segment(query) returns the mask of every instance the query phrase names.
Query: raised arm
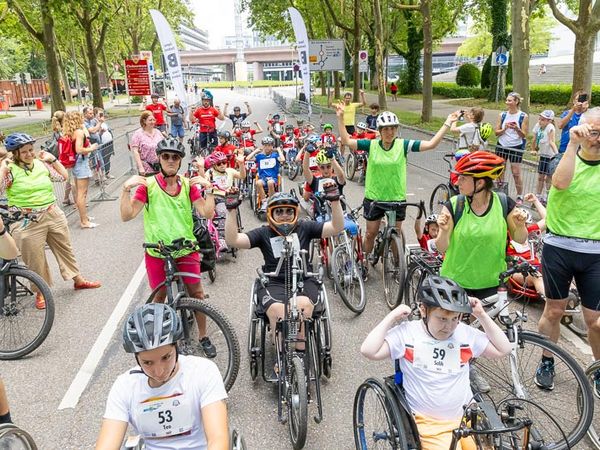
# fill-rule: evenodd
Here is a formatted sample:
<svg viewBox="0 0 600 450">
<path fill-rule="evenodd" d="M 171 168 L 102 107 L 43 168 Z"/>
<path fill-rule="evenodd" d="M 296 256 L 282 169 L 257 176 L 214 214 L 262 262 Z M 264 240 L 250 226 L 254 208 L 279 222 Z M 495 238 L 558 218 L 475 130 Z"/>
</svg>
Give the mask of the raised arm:
<svg viewBox="0 0 600 450">
<path fill-rule="evenodd" d="M 312 182 L 314 177 L 311 170 L 310 169 L 310 155 L 306 150 L 306 144 L 296 158 L 299 158 L 303 153 L 302 163 L 303 173 L 305 180 L 308 184 L 309 186 Z"/>
<path fill-rule="evenodd" d="M 249 116 L 253 113 L 252 112 L 251 108 L 248 102 L 244 102 L 245 106 L 246 104 L 247 112 L 247 116 Z"/>
<path fill-rule="evenodd" d="M 137 186 L 147 186 L 147 180 L 144 176 L 133 176 L 126 181 L 123 185 L 120 200 L 120 212 L 122 221 L 125 222 L 130 221 L 138 215 L 144 207 L 144 203 L 137 200 L 130 196 L 130 193 L 133 188 Z"/>
<path fill-rule="evenodd" d="M 450 130 L 452 122 L 456 122 L 461 111 L 455 111 L 447 116 L 447 118 L 445 122 L 432 139 L 425 141 L 421 141 L 420 151 L 425 151 L 435 149 L 439 144 L 447 131 Z"/>
<path fill-rule="evenodd" d="M 552 185 L 558 189 L 567 189 L 571 184 L 574 174 L 578 148 L 581 142 L 585 140 L 592 128 L 587 124 L 582 124 L 571 128 L 569 132 L 570 139 L 566 149 L 552 177 Z"/>
<path fill-rule="evenodd" d="M 406 305 L 402 304 L 387 314 L 383 319 L 367 336 L 363 342 L 360 349 L 362 355 L 371 360 L 382 360 L 390 357 L 390 348 L 385 338 L 389 330 L 396 325 L 399 321 L 404 320 L 408 317 L 412 310 Z"/>
<path fill-rule="evenodd" d="M 441 212 L 438 216 L 437 222 L 439 227 L 439 231 L 438 236 L 435 241 L 435 245 L 439 252 L 444 253 L 446 252 L 449 246 L 450 239 L 452 235 L 454 224 L 452 216 L 447 208 L 444 205 Z"/>
<path fill-rule="evenodd" d="M 244 233 L 240 233 L 238 229 L 237 218 L 237 208 L 241 202 L 241 200 L 238 195 L 234 205 L 230 200 L 232 199 L 227 199 L 228 206 L 225 224 L 225 239 L 228 246 L 240 249 L 251 249 L 250 242 L 248 235 Z"/>
</svg>

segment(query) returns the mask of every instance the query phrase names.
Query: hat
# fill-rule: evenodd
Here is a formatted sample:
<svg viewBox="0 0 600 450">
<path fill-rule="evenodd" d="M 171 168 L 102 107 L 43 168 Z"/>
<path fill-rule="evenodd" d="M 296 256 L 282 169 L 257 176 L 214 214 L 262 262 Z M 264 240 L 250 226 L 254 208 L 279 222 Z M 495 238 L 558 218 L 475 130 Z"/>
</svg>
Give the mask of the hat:
<svg viewBox="0 0 600 450">
<path fill-rule="evenodd" d="M 541 114 L 540 112 L 540 117 L 550 120 L 553 120 L 555 116 L 554 112 L 551 110 L 544 110 Z"/>
</svg>

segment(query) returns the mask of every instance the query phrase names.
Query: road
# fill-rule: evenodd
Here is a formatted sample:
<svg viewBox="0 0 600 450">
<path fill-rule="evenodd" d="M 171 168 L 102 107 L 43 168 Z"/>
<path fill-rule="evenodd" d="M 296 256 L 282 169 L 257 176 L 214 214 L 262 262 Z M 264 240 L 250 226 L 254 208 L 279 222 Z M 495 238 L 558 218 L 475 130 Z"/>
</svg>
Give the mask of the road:
<svg viewBox="0 0 600 450">
<path fill-rule="evenodd" d="M 102 289 L 74 292 L 71 282 L 61 281 L 54 260 L 50 257 L 55 279 L 56 318 L 50 335 L 40 348 L 25 359 L 0 362 L 0 373 L 6 384 L 14 421 L 33 435 L 40 449 L 93 449 L 103 413 L 108 391 L 117 376 L 135 365 L 134 358 L 122 350 L 120 333 L 123 316 L 142 303 L 149 292 L 142 263 L 142 218 L 126 223 L 121 223 L 117 200 L 91 204 L 91 212 L 100 227 L 90 230 L 80 230 L 74 213 L 70 218 L 73 244 L 83 275 L 103 282 Z M 379 268 L 373 270 L 367 283 L 368 304 L 365 313 L 355 317 L 328 286 L 333 318 L 333 377 L 322 384 L 324 419 L 320 425 L 310 420 L 306 449 L 350 449 L 354 447 L 352 429 L 352 406 L 355 390 L 366 377 L 388 375 L 393 369 L 389 362 L 369 363 L 359 353 L 360 344 L 366 335 L 388 311 L 383 300 Z M 286 426 L 277 423 L 276 389 L 260 380 L 250 381 L 247 355 L 243 351 L 240 374 L 228 397 L 230 423 L 243 432 L 250 449 L 270 450 L 290 447 Z M 240 251 L 237 260 L 228 259 L 219 265 L 217 279 L 213 285 L 206 279 L 205 290 L 234 325 L 243 349 L 247 338 L 248 297 L 260 256 L 258 250 Z M 277 108 L 269 99 L 258 97 L 240 97 L 235 91 L 219 90 L 214 92 L 216 105 L 228 101 L 232 107 L 248 99 L 254 111 L 252 119 L 264 124 L 264 117 Z M 427 200 L 432 189 L 441 179 L 424 170 L 409 165 L 408 174 L 408 200 Z M 588 345 L 565 331 L 562 342 L 583 365 L 591 360 Z M 115 175 L 126 172 L 129 168 L 126 147 L 123 139 L 118 142 Z M 345 191 L 351 206 L 361 203 L 363 187 L 350 181 Z M 244 202 L 242 210 L 244 228 L 248 230 L 261 225 Z M 80 398 L 64 396 L 72 392 L 72 382 L 87 378 L 87 384 L 76 381 L 75 385 L 83 388 Z M 537 305 L 530 309 L 530 326 L 534 327 L 541 308 Z M 409 215 L 406 228 L 408 240 L 415 242 L 412 224 L 414 218 Z M 116 196 L 125 175 L 110 186 Z M 72 407 L 58 409 L 62 401 L 72 401 Z M 92 359 L 98 359 L 97 365 L 89 364 Z M 406 137 L 420 137 L 406 132 Z M 287 188 L 294 186 L 287 180 Z M 309 418 L 315 411 L 309 409 Z"/>
</svg>

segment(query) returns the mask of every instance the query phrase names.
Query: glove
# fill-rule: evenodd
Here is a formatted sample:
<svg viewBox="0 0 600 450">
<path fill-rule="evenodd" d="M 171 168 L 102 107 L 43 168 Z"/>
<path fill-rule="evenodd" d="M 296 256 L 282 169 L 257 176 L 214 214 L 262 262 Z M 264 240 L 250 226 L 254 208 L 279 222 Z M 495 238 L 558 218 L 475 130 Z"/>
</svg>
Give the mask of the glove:
<svg viewBox="0 0 600 450">
<path fill-rule="evenodd" d="M 329 159 L 333 159 L 335 155 L 335 149 L 331 147 L 328 147 L 325 152 L 325 154 Z"/>
<path fill-rule="evenodd" d="M 335 201 L 339 200 L 340 196 L 340 194 L 337 183 L 333 181 L 324 184 L 323 187 L 324 198 L 329 201 Z"/>
<path fill-rule="evenodd" d="M 238 188 L 231 188 L 227 193 L 225 197 L 225 205 L 227 210 L 235 210 L 241 203 L 243 201 Z"/>
</svg>

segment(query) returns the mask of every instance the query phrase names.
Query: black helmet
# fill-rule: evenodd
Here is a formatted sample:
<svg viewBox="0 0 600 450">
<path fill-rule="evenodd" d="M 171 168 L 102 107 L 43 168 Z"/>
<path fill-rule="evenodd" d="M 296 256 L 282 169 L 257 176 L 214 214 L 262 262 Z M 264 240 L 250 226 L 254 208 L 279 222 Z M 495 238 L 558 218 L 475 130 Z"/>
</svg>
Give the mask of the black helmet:
<svg viewBox="0 0 600 450">
<path fill-rule="evenodd" d="M 231 138 L 231 133 L 228 131 L 222 131 L 218 133 L 218 136 L 223 138 L 227 140 L 228 142 Z"/>
<path fill-rule="evenodd" d="M 144 351 L 151 350 L 169 344 L 175 344 L 183 335 L 183 330 L 181 322 L 177 314 L 173 308 L 168 305 L 161 303 L 149 303 L 137 308 L 128 318 L 125 323 L 123 329 L 123 347 L 127 353 L 138 353 Z"/>
<path fill-rule="evenodd" d="M 472 308 L 470 304 L 468 296 L 465 290 L 452 280 L 448 278 L 434 275 L 430 275 L 424 279 L 418 291 L 417 297 L 421 303 L 427 306 L 439 307 L 447 311 L 462 313 L 472 313 Z"/>
<path fill-rule="evenodd" d="M 271 136 L 264 136 L 261 141 L 262 145 L 274 145 L 275 141 Z"/>
<path fill-rule="evenodd" d="M 177 139 L 173 137 L 167 137 L 158 143 L 156 150 L 156 154 L 159 155 L 165 152 L 170 152 L 179 154 L 182 159 L 185 155 L 185 148 L 183 144 Z"/>
<path fill-rule="evenodd" d="M 6 150 L 10 151 L 14 151 L 18 150 L 25 145 L 34 143 L 36 140 L 29 135 L 24 133 L 12 133 L 6 137 L 4 143 Z"/>
<path fill-rule="evenodd" d="M 288 193 L 279 192 L 274 194 L 269 200 L 267 206 L 267 220 L 271 228 L 277 233 L 282 236 L 287 236 L 293 232 L 298 222 L 299 208 L 299 202 L 295 197 Z M 295 212 L 292 221 L 280 222 L 275 220 L 273 216 L 273 210 L 279 207 L 284 207 L 293 208 Z"/>
</svg>

